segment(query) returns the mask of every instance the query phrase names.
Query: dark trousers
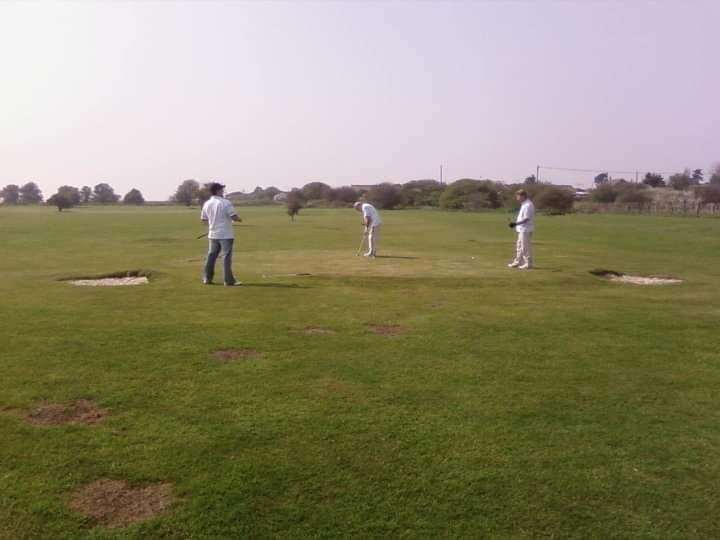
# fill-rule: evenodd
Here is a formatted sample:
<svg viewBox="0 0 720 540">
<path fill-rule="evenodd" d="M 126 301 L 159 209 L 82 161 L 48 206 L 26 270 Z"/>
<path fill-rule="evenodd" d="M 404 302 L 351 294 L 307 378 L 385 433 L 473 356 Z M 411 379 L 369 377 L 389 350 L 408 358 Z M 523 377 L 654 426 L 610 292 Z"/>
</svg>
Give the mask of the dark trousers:
<svg viewBox="0 0 720 540">
<path fill-rule="evenodd" d="M 215 264 L 218 257 L 222 251 L 223 257 L 223 275 L 225 284 L 230 285 L 235 284 L 235 279 L 232 270 L 232 254 L 234 239 L 209 239 L 209 249 L 204 271 L 206 281 L 212 281 L 214 276 Z"/>
</svg>

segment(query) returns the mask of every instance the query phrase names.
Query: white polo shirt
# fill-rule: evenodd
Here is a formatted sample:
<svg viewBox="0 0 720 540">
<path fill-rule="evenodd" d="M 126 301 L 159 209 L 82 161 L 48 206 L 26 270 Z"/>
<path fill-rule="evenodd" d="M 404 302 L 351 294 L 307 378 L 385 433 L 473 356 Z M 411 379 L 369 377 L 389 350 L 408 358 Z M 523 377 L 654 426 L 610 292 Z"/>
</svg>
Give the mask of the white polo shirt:
<svg viewBox="0 0 720 540">
<path fill-rule="evenodd" d="M 372 227 L 377 226 L 382 224 L 379 214 L 373 205 L 367 203 L 363 203 L 361 207 L 363 216 L 365 218 L 369 218 L 370 226 Z"/>
<path fill-rule="evenodd" d="M 209 225 L 208 234 L 208 239 L 234 239 L 234 233 L 232 223 L 232 216 L 237 215 L 230 201 L 218 196 L 213 196 L 204 203 L 201 213 L 201 220 L 207 220 Z"/>
<path fill-rule="evenodd" d="M 520 233 L 527 232 L 534 232 L 534 223 L 535 211 L 534 206 L 531 200 L 528 199 L 522 203 L 516 221 L 517 223 L 526 219 L 529 220 L 525 223 L 516 225 L 516 231 Z"/>
</svg>

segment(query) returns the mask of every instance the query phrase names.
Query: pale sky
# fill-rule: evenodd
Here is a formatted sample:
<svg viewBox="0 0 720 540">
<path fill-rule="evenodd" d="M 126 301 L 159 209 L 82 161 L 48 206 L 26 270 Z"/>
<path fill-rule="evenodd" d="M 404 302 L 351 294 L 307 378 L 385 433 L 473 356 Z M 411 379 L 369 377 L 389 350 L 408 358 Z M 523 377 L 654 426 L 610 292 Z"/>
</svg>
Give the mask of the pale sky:
<svg viewBox="0 0 720 540">
<path fill-rule="evenodd" d="M 720 159 L 720 1 L 509 2 L 361 2 L 221 2 L 12 2 L 0 0 L 0 185 L 37 180 L 47 197 L 61 184 L 80 186 L 108 182 L 121 194 L 136 186 L 151 200 L 165 200 L 183 179 L 222 180 L 230 190 L 251 190 L 257 185 L 287 188 L 318 179 L 333 185 L 436 178 L 443 162 L 446 180 L 468 177 L 513 181 L 534 173 L 536 164 L 588 169 L 677 171 L 686 167 L 707 169 Z M 540 178 L 579 185 L 590 183 L 594 174 L 543 171 Z"/>
</svg>

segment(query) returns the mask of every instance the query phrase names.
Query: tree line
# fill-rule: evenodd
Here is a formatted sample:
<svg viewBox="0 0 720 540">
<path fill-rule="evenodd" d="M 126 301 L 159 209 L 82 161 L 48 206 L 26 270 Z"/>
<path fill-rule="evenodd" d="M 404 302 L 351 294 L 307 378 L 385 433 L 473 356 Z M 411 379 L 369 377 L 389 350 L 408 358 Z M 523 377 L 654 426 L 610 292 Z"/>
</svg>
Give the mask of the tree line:
<svg viewBox="0 0 720 540">
<path fill-rule="evenodd" d="M 59 211 L 77 206 L 81 204 L 114 204 L 120 202 L 121 196 L 115 193 L 114 189 L 107 183 L 99 183 L 92 188 L 88 186 L 76 187 L 65 185 L 58 188 L 57 192 L 47 199 L 46 204 L 56 206 Z M 29 182 L 21 186 L 14 184 L 8 184 L 0 190 L 0 197 L 4 205 L 18 205 L 41 204 L 44 200 L 43 195 L 38 185 L 34 182 Z M 133 188 L 122 197 L 122 204 L 140 205 L 146 203 L 142 193 L 137 189 Z"/>
</svg>

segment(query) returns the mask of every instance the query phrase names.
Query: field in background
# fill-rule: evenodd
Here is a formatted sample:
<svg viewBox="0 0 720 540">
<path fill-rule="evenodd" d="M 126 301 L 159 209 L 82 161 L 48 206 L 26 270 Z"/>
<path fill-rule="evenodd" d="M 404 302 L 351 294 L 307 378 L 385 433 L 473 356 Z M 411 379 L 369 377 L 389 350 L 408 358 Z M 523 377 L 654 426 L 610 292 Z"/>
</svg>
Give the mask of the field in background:
<svg viewBox="0 0 720 540">
<path fill-rule="evenodd" d="M 0 208 L 0 303 L 0 538 L 19 538 L 439 536 L 719 537 L 720 355 L 718 351 L 720 220 L 617 215 L 574 215 L 539 218 L 535 244 L 538 269 L 526 273 L 506 269 L 515 240 L 502 213 L 385 212 L 380 259 L 371 261 L 353 256 L 360 239 L 359 215 L 351 210 L 303 210 L 295 223 L 276 207 L 242 209 L 244 221 L 237 229 L 235 273 L 247 286 L 232 289 L 200 285 L 200 267 L 205 248 L 197 208 L 87 208 L 60 213 L 47 208 Z M 72 491 L 101 477 L 136 483 L 169 482 L 180 500 L 162 517 L 123 529 L 103 530 L 67 507 Z M 111 413 L 99 424 L 44 427 L 28 424 L 23 415 L 37 404 L 92 399 Z M 123 288 L 75 288 L 57 278 L 140 268 L 154 272 L 151 285 Z M 683 277 L 685 284 L 655 288 L 611 283 L 589 274 L 595 268 Z M 251 348 L 261 356 L 219 363 L 214 350 Z M 376 335 L 371 325 L 398 325 L 398 336 Z M 307 333 L 308 326 L 332 333 Z"/>
</svg>

